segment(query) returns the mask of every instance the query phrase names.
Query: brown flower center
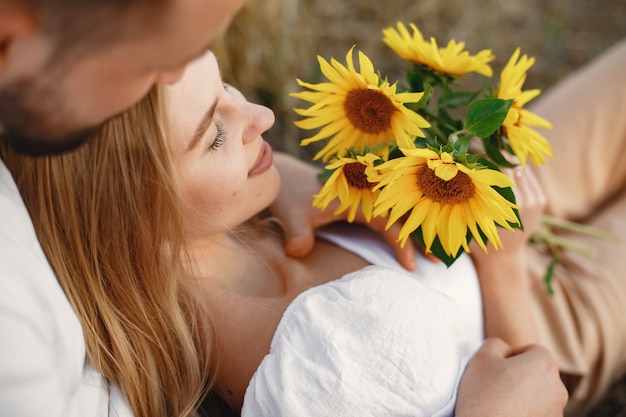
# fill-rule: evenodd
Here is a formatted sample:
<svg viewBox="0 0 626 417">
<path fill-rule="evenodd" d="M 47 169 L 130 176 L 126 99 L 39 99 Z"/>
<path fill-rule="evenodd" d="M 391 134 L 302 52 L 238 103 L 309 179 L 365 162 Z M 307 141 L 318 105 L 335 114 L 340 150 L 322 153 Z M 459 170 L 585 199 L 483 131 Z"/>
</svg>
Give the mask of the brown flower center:
<svg viewBox="0 0 626 417">
<path fill-rule="evenodd" d="M 344 108 L 347 117 L 353 126 L 366 133 L 375 134 L 383 132 L 387 130 L 391 127 L 391 120 L 393 115 L 396 110 L 390 99 L 383 93 L 377 90 L 361 89 L 356 90 L 352 90 L 348 93 L 344 102 Z"/>
<path fill-rule="evenodd" d="M 370 189 L 374 184 L 368 181 L 367 176 L 365 173 L 366 166 L 358 162 L 352 162 L 344 165 L 342 169 L 348 183 L 352 187 L 361 190 L 366 189 Z"/>
<path fill-rule="evenodd" d="M 442 204 L 455 204 L 464 202 L 473 197 L 475 190 L 474 184 L 468 175 L 460 171 L 458 171 L 456 176 L 447 181 L 436 176 L 435 172 L 425 165 L 418 170 L 417 177 L 417 181 L 418 185 L 422 191 L 429 199 Z"/>
</svg>

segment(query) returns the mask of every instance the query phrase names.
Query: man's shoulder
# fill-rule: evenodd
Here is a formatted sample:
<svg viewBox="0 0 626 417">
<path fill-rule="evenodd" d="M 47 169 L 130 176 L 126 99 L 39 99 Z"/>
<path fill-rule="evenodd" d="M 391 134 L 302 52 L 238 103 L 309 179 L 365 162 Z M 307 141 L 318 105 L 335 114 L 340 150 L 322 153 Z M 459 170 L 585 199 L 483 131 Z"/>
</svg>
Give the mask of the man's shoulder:
<svg viewBox="0 0 626 417">
<path fill-rule="evenodd" d="M 45 327 L 45 323 L 53 323 L 61 317 L 68 318 L 75 315 L 50 266 L 37 238 L 31 220 L 9 173 L 0 160 L 0 239 L 2 250 L 0 250 L 0 310 L 4 316 L 9 315 L 14 318 L 28 321 L 40 319 L 40 329 Z"/>
<path fill-rule="evenodd" d="M 57 280 L 38 241 L 31 219 L 9 172 L 0 160 L 0 398 L 0 410 L 11 410 L 11 415 L 41 415 L 44 411 L 54 415 L 81 415 L 78 410 L 79 391 L 92 388 L 80 384 L 85 360 L 85 344 L 80 322 Z M 100 385 L 94 385 L 97 394 L 86 393 L 88 399 L 104 395 L 102 404 L 106 405 L 106 392 L 101 393 Z"/>
<path fill-rule="evenodd" d="M 0 242 L 2 242 L 2 249 L 0 253 L 0 268 L 1 274 L 0 281 L 4 281 L 10 276 L 20 271 L 39 270 L 48 274 L 52 274 L 50 268 L 36 236 L 31 219 L 10 174 L 0 160 Z"/>
</svg>

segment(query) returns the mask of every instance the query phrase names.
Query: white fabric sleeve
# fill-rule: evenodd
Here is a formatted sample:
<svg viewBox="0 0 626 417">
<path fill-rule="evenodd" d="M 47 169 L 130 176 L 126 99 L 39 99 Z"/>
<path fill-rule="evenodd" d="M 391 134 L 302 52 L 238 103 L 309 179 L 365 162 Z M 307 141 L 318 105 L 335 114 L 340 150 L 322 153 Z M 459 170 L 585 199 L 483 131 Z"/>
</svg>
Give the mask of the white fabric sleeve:
<svg viewBox="0 0 626 417">
<path fill-rule="evenodd" d="M 37 239 L 30 219 L 12 179 L 4 164 L 0 163 L 0 416 L 15 417 L 98 417 L 131 416 L 124 397 L 114 385 L 109 386 L 99 373 L 86 363 L 86 347 L 80 323 L 50 267 Z"/>
<path fill-rule="evenodd" d="M 458 383 L 467 361 L 477 346 L 458 340 L 458 331 L 462 318 L 456 305 L 450 298 L 434 291 L 402 273 L 385 267 L 371 266 L 340 279 L 304 292 L 288 307 L 273 338 L 270 353 L 265 357 L 248 386 L 242 412 L 242 417 L 279 416 L 317 417 L 328 416 L 449 416 L 453 414 Z"/>
</svg>

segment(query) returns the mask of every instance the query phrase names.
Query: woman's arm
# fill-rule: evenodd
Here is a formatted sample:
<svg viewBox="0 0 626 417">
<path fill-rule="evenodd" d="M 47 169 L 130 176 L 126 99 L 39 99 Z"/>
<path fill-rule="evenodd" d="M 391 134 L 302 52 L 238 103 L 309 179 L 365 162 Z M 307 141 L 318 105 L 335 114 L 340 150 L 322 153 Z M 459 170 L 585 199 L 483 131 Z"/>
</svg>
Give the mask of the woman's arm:
<svg viewBox="0 0 626 417">
<path fill-rule="evenodd" d="M 536 342 L 535 330 L 531 318 L 530 307 L 531 285 L 525 262 L 526 245 L 531 233 L 538 221 L 545 205 L 545 197 L 537 180 L 531 170 L 523 171 L 519 167 L 515 171 L 507 172 L 517 184 L 515 191 L 517 203 L 520 208 L 520 214 L 525 230 L 517 230 L 513 233 L 504 229 L 500 233 L 503 248 L 496 251 L 491 246 L 488 255 L 473 242 L 471 255 L 476 267 L 481 287 L 483 303 L 485 333 L 486 337 L 499 337 L 515 348 Z"/>
</svg>

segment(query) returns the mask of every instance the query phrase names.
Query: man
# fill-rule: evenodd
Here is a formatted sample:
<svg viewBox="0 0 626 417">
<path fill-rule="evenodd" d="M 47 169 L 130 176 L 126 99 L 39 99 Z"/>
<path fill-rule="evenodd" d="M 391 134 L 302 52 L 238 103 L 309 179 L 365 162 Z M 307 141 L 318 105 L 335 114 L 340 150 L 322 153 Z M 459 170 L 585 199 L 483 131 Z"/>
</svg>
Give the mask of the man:
<svg viewBox="0 0 626 417">
<path fill-rule="evenodd" d="M 89 129 L 137 102 L 154 83 L 173 83 L 180 78 L 187 63 L 204 52 L 224 29 L 244 1 L 163 0 L 4 0 L 0 4 L 0 124 L 4 129 L 4 136 L 17 148 L 31 154 L 59 152 L 78 145 L 87 138 Z"/>
<path fill-rule="evenodd" d="M 91 129 L 137 102 L 154 83 L 174 83 L 180 78 L 188 62 L 203 53 L 220 34 L 244 0 L 0 0 L 0 130 L 2 137 L 16 149 L 31 155 L 51 154 L 69 150 L 88 140 Z M 0 414 L 14 417 L 31 416 L 130 416 L 123 396 L 114 385 L 109 385 L 86 361 L 84 339 L 79 321 L 53 274 L 35 236 L 31 221 L 8 171 L 0 161 Z M 292 184 L 292 192 L 302 204 L 293 205 L 290 198 L 277 210 L 286 220 L 289 253 L 303 255 L 313 243 L 311 228 L 331 221 L 334 217 L 312 212 L 310 205 L 311 190 Z M 510 374 L 520 376 L 534 367 L 511 365 L 510 354 L 499 352 L 494 355 L 482 355 L 483 361 L 475 361 L 470 373 L 496 389 L 499 370 L 508 369 Z M 459 416 L 464 409 L 469 417 L 481 408 L 481 395 L 494 397 L 489 390 L 473 390 L 466 409 L 459 403 Z M 531 363 L 540 367 L 551 361 L 549 355 L 531 355 Z M 301 172 L 296 161 L 286 156 L 281 164 L 286 170 Z M 400 256 L 411 266 L 411 249 Z M 544 387 L 529 378 L 528 387 Z"/>
<path fill-rule="evenodd" d="M 244 0 L 0 0 L 0 129 L 5 140 L 18 150 L 33 155 L 56 153 L 76 147 L 88 138 L 90 129 L 137 102 L 156 83 L 173 83 L 181 77 L 187 62 L 200 55 L 216 40 Z M 83 417 L 130 414 L 121 394 L 86 363 L 84 339 L 79 321 L 54 276 L 38 243 L 30 220 L 10 175 L 0 162 L 0 416 L 18 416 Z"/>
</svg>

